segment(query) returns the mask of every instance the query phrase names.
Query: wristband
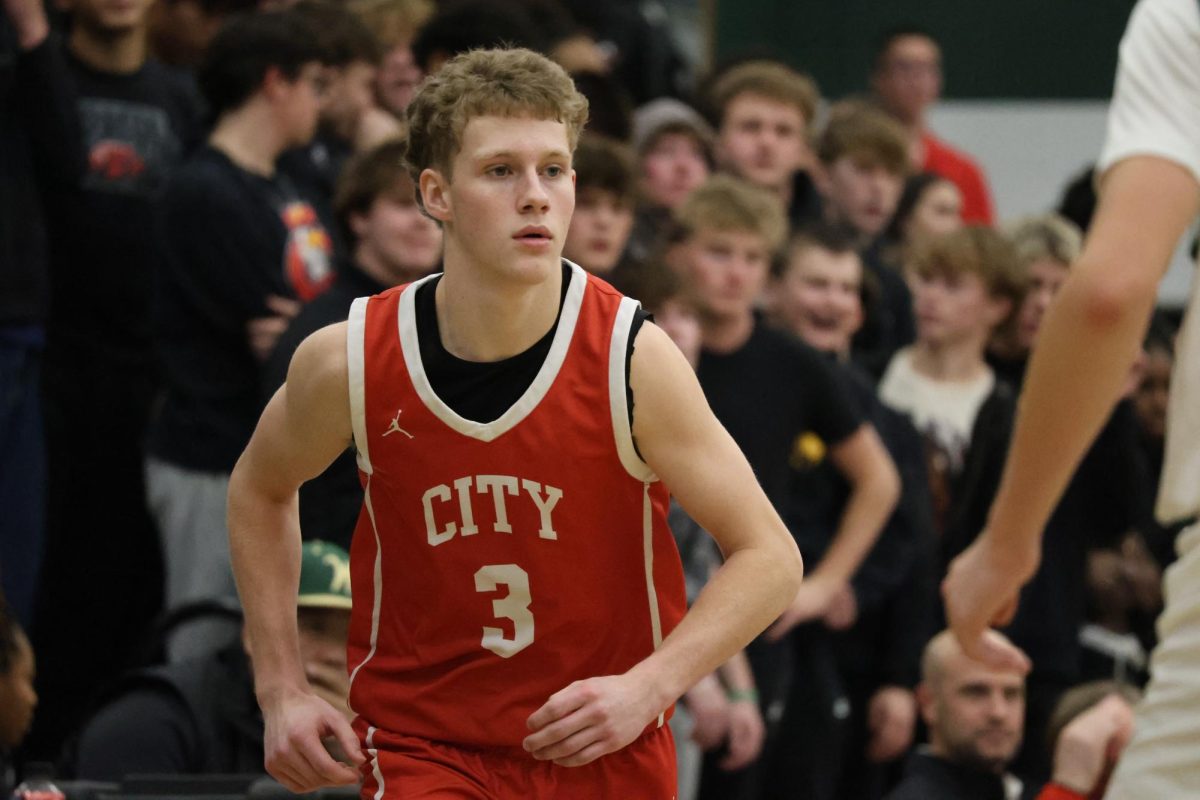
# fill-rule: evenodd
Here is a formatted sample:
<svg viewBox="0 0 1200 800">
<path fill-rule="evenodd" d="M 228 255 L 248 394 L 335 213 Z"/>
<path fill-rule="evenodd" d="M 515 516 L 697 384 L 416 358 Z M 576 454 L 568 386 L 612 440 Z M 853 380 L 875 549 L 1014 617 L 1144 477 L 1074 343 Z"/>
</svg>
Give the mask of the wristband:
<svg viewBox="0 0 1200 800">
<path fill-rule="evenodd" d="M 731 702 L 745 702 L 758 703 L 759 699 L 759 695 L 757 689 L 753 688 L 745 689 L 729 689 L 726 693 L 727 699 Z"/>
<path fill-rule="evenodd" d="M 1037 796 L 1036 800 L 1086 800 L 1087 795 L 1081 793 L 1060 783 L 1053 782 L 1046 785 Z"/>
</svg>

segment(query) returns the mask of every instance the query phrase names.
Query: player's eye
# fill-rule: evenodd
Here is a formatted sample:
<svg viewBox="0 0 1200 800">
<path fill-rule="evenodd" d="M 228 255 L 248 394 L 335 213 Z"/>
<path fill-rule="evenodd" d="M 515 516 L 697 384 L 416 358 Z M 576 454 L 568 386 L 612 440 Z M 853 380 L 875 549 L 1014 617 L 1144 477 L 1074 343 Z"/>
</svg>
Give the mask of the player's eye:
<svg viewBox="0 0 1200 800">
<path fill-rule="evenodd" d="M 505 164 L 491 166 L 486 169 L 486 174 L 495 177 L 506 177 L 511 174 L 510 168 Z"/>
<path fill-rule="evenodd" d="M 548 177 L 553 178 L 561 177 L 566 171 L 564 167 L 560 165 L 550 165 L 545 168 L 545 173 Z"/>
</svg>

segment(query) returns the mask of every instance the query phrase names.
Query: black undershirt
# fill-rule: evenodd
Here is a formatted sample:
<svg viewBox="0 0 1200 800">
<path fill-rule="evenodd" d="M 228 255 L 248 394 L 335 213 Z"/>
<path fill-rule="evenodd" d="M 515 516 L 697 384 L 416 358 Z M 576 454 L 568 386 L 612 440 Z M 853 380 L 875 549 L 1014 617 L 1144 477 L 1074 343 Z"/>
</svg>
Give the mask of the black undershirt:
<svg viewBox="0 0 1200 800">
<path fill-rule="evenodd" d="M 558 314 L 550 330 L 527 350 L 508 358 L 490 362 L 477 362 L 460 359 L 447 351 L 441 341 L 436 309 L 435 291 L 440 275 L 416 288 L 415 315 L 422 363 L 432 390 L 454 412 L 465 419 L 481 423 L 490 423 L 502 416 L 527 390 L 538 374 L 548 355 L 559 324 L 562 308 L 572 277 L 572 269 L 564 262 Z M 626 354 L 626 388 L 629 417 L 632 425 L 633 401 L 628 379 L 635 337 L 648 316 L 640 307 L 631 324 Z"/>
</svg>

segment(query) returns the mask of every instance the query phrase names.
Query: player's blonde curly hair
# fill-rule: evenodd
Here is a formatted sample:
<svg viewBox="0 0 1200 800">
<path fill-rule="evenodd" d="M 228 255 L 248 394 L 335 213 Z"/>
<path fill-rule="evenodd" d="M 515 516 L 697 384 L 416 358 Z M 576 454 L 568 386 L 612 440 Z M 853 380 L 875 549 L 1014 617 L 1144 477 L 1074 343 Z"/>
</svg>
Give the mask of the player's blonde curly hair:
<svg viewBox="0 0 1200 800">
<path fill-rule="evenodd" d="M 408 136 L 404 164 L 416 185 L 423 170 L 433 168 L 451 177 L 451 165 L 461 146 L 463 132 L 471 119 L 482 116 L 522 117 L 563 122 L 567 129 L 569 146 L 573 152 L 588 115 L 588 101 L 576 88 L 570 76 L 559 66 L 547 58 L 531 50 L 515 48 L 475 50 L 456 56 L 423 82 L 407 109 Z"/>
</svg>

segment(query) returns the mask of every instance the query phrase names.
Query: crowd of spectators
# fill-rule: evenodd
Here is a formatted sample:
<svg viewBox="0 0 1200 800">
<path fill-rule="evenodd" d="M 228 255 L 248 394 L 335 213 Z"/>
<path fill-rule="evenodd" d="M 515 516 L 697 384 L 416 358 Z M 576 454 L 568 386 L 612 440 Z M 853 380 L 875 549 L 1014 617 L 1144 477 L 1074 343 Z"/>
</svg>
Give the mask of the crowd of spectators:
<svg viewBox="0 0 1200 800">
<path fill-rule="evenodd" d="M 1157 315 L 1125 394 L 1048 525 L 1043 560 L 1005 634 L 1031 658 L 1029 675 L 999 675 L 970 662 L 945 633 L 937 587 L 949 562 L 978 535 L 1000 478 L 1027 360 L 1043 317 L 1078 254 L 1091 207 L 1086 180 L 1064 193 L 1062 213 L 1042 213 L 1055 198 L 1031 198 L 1028 218 L 998 222 L 981 167 L 929 128 L 928 113 L 942 92 L 941 44 L 921 29 L 896 29 L 879 39 L 861 97 L 822 98 L 817 77 L 772 60 L 736 60 L 708 75 L 690 75 L 665 22 L 636 2 L 586 3 L 575 0 L 62 0 L 50 17 L 40 0 L 3 0 L 0 33 L 0 580 L 0 785 L 9 761 L 56 760 L 69 778 L 115 778 L 135 773 L 261 770 L 261 723 L 251 697 L 224 521 L 229 475 L 266 402 L 287 377 L 289 359 L 306 335 L 346 317 L 351 301 L 438 270 L 442 237 L 401 165 L 406 105 L 421 80 L 459 52 L 478 47 L 523 46 L 549 54 L 575 77 L 592 110 L 575 156 L 576 206 L 563 255 L 640 300 L 691 361 L 710 405 L 742 449 L 803 552 L 808 574 L 790 609 L 740 655 L 685 694 L 674 718 L 683 799 L 1085 797 L 1098 789 L 1128 733 L 1128 706 L 1144 682 L 1175 532 L 1152 519 L 1173 355 L 1172 315 Z M 363 496 L 350 451 L 301 491 L 300 518 L 306 546 L 305 572 L 341 608 L 343 565 Z M 301 611 L 313 655 L 311 681 L 345 703 L 344 618 Z M 677 508 L 671 518 L 693 593 L 721 558 L 706 536 Z"/>
</svg>

